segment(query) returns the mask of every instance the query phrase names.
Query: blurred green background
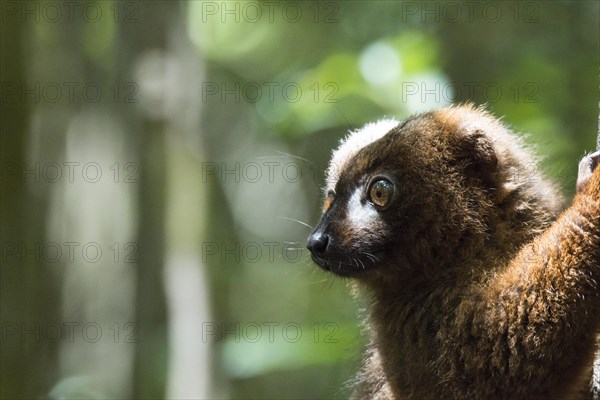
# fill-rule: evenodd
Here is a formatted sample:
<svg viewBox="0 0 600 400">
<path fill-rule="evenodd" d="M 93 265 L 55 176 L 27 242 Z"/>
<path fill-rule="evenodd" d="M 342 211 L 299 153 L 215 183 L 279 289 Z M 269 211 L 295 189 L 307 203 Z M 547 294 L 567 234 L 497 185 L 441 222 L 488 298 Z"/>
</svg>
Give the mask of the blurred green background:
<svg viewBox="0 0 600 400">
<path fill-rule="evenodd" d="M 597 130 L 600 2 L 594 1 L 547 2 L 281 1 L 93 1 L 87 2 L 3 1 L 1 5 L 1 310 L 2 326 L 0 392 L 2 398 L 113 399 L 345 399 L 365 341 L 359 324 L 366 300 L 353 300 L 348 283 L 317 270 L 304 248 L 305 239 L 319 219 L 323 173 L 331 150 L 349 130 L 386 116 L 398 118 L 455 102 L 484 104 L 533 144 L 544 161 L 523 174 L 545 172 L 557 180 L 568 198 L 573 192 L 578 158 L 594 147 Z"/>
</svg>

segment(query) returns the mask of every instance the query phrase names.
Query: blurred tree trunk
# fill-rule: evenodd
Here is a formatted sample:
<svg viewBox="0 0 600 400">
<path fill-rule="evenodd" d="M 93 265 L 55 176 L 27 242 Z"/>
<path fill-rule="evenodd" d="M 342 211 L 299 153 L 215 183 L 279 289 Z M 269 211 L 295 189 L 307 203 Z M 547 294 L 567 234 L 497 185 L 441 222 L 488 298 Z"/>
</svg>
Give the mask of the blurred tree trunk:
<svg viewBox="0 0 600 400">
<path fill-rule="evenodd" d="M 2 256 L 0 303 L 2 330 L 0 378 L 0 397 L 5 399 L 38 398 L 48 392 L 54 383 L 58 374 L 57 361 L 58 341 L 49 340 L 49 333 L 45 333 L 45 328 L 51 325 L 61 327 L 59 315 L 60 294 L 52 266 L 45 264 L 40 249 L 44 242 L 47 201 L 43 196 L 36 196 L 27 188 L 40 178 L 29 173 L 23 180 L 22 170 L 34 170 L 34 164 L 27 160 L 28 104 L 19 93 L 19 87 L 27 82 L 26 67 L 30 61 L 25 51 L 28 38 L 27 23 L 14 16 L 2 20 L 0 48 L 0 71 L 3 97 L 0 102 L 1 136 L 0 162 L 2 173 L 0 180 L 0 216 Z"/>
<path fill-rule="evenodd" d="M 136 320 L 138 329 L 138 341 L 135 353 L 134 368 L 133 398 L 145 399 L 164 398 L 167 354 L 161 353 L 167 348 L 166 311 L 165 293 L 163 283 L 164 253 L 165 173 L 164 133 L 162 124 L 148 122 L 143 125 L 144 135 L 140 143 L 140 179 L 138 236 L 140 255 L 137 266 Z"/>
<path fill-rule="evenodd" d="M 136 306 L 137 342 L 135 353 L 132 398 L 141 399 L 164 398 L 167 366 L 167 356 L 166 352 L 168 340 L 165 289 L 163 283 L 165 252 L 164 245 L 165 223 L 165 153 L 164 149 L 165 133 L 164 123 L 160 118 L 141 113 L 134 113 L 130 109 L 122 111 L 122 116 L 128 128 L 132 130 L 138 143 L 137 152 L 140 173 L 138 207 L 138 228 L 137 237 L 139 248 L 137 270 Z M 134 82 L 139 86 L 133 69 L 148 51 L 165 51 L 169 26 L 180 17 L 180 2 L 149 2 L 140 4 L 137 17 L 143 24 L 120 21 L 118 37 L 118 70 L 122 75 L 118 78 L 123 82 Z M 152 30 L 139 29 L 145 26 L 154 26 Z"/>
</svg>

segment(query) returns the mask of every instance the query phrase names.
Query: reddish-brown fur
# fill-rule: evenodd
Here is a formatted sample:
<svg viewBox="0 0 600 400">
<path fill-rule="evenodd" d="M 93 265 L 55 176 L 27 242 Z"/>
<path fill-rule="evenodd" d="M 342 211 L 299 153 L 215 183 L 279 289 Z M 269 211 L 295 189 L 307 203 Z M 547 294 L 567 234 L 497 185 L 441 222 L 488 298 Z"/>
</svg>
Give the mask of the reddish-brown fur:
<svg viewBox="0 0 600 400">
<path fill-rule="evenodd" d="M 358 272 L 352 265 L 335 267 L 336 259 L 318 262 L 325 268 L 351 278 L 373 301 L 367 325 L 371 339 L 363 367 L 356 380 L 354 399 L 398 400 L 409 399 L 505 399 L 516 400 L 589 399 L 592 367 L 600 325 L 600 167 L 582 184 L 570 207 L 557 217 L 561 202 L 554 187 L 536 172 L 534 159 L 514 135 L 486 112 L 467 106 L 444 109 L 416 116 L 358 152 L 341 174 L 323 222 L 336 240 L 339 251 L 361 260 L 355 242 L 365 241 L 360 250 L 371 249 L 378 262 Z M 345 187 L 362 176 L 377 173 L 389 174 L 397 185 L 397 205 L 385 214 L 381 232 L 371 232 L 365 237 L 353 237 L 344 220 L 344 209 L 334 203 L 344 200 Z"/>
</svg>

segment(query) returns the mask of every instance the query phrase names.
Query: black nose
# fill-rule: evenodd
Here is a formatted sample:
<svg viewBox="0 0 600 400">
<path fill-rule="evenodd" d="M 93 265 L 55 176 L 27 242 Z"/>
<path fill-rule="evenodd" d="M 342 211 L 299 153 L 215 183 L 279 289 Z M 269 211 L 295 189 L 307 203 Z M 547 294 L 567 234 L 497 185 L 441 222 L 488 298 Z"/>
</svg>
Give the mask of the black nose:
<svg viewBox="0 0 600 400">
<path fill-rule="evenodd" d="M 310 235 L 307 243 L 307 247 L 311 252 L 314 256 L 319 256 L 323 255 L 326 251 L 329 244 L 329 235 L 319 232 L 315 232 Z"/>
</svg>

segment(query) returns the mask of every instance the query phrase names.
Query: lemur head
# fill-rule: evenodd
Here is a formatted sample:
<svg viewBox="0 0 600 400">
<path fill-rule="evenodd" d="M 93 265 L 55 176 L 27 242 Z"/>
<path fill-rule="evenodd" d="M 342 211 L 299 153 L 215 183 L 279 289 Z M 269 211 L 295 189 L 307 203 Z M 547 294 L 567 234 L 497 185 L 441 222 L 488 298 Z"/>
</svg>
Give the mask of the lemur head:
<svg viewBox="0 0 600 400">
<path fill-rule="evenodd" d="M 559 198 L 552 187 L 543 181 L 533 160 L 517 138 L 498 121 L 482 110 L 468 105 L 442 109 L 412 117 L 405 121 L 383 120 L 351 133 L 333 153 L 327 173 L 323 213 L 320 223 L 310 236 L 307 245 L 315 262 L 324 269 L 339 275 L 363 279 L 392 276 L 432 275 L 456 266 L 464 259 L 472 259 L 474 254 L 489 249 L 503 250 L 514 249 L 530 236 L 547 224 L 559 208 Z"/>
</svg>

